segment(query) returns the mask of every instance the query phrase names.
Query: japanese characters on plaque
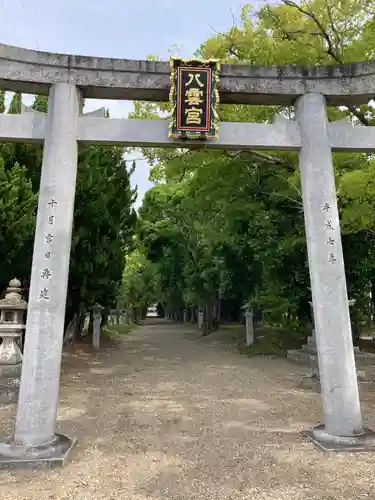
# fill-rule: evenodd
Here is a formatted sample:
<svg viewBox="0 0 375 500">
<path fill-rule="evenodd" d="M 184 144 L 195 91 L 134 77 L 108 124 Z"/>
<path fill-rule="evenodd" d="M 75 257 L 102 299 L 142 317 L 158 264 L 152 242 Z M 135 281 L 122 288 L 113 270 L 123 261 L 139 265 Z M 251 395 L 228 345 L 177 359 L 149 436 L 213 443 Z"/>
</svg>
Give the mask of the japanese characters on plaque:
<svg viewBox="0 0 375 500">
<path fill-rule="evenodd" d="M 328 262 L 333 264 L 337 259 L 334 253 L 335 239 L 333 238 L 335 229 L 331 219 L 328 218 L 329 217 L 329 213 L 331 209 L 330 205 L 327 203 L 325 203 L 322 208 L 322 212 L 326 212 L 327 216 L 325 223 L 325 227 L 327 235 L 326 239 L 326 243 L 330 248 L 328 252 Z"/>
<path fill-rule="evenodd" d="M 52 274 L 49 262 L 51 257 L 51 253 L 50 246 L 54 239 L 53 228 L 55 221 L 54 209 L 58 203 L 53 197 L 47 204 L 48 215 L 47 216 L 47 227 L 44 234 L 44 246 L 45 244 L 44 257 L 45 263 L 40 272 L 40 277 L 45 283 L 44 287 L 41 287 L 39 295 L 39 299 L 45 301 L 50 300 L 49 284 Z"/>
<path fill-rule="evenodd" d="M 218 126 L 219 118 L 217 113 L 217 109 L 219 102 L 218 84 L 219 80 L 219 64 L 217 60 L 200 61 L 198 60 L 184 60 L 177 58 L 171 58 L 171 82 L 170 101 L 172 105 L 172 111 L 170 116 L 169 135 L 170 138 L 188 139 L 199 139 L 204 140 L 218 137 Z"/>
</svg>

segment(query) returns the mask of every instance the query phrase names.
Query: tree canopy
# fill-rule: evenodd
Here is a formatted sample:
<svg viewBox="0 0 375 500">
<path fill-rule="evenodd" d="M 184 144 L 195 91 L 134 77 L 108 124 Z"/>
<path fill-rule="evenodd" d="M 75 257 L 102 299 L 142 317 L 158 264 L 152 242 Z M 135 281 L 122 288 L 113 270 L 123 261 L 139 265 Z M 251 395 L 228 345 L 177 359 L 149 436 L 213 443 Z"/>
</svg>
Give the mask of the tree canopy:
<svg viewBox="0 0 375 500">
<path fill-rule="evenodd" d="M 299 330 L 309 319 L 311 297 L 299 171 L 297 154 L 287 152 L 229 151 L 141 148 L 150 166 L 150 178 L 156 185 L 146 193 L 137 217 L 133 207 L 136 194 L 129 184 L 132 168 L 124 160 L 122 147 L 80 146 L 66 323 L 76 322 L 78 332 L 84 314 L 97 301 L 108 310 L 121 303 L 135 318 L 140 316 L 150 302 L 158 300 L 165 311 L 181 318 L 183 310 L 188 310 L 193 320 L 199 307 L 205 309 L 206 333 L 212 331 L 223 320 L 239 320 L 244 303 L 251 303 L 258 315 Z M 196 58 L 218 58 L 224 63 L 238 63 L 248 65 L 274 65 L 293 64 L 308 65 L 349 63 L 373 58 L 375 53 L 375 0 L 305 0 L 298 2 L 283 0 L 277 3 L 245 4 L 238 22 L 228 19 L 229 30 L 214 34 L 197 49 Z M 357 300 L 352 316 L 355 334 L 374 308 L 369 299 L 370 291 L 375 301 L 375 215 L 373 199 L 375 191 L 373 154 L 333 154 L 349 296 Z M 0 282 L 2 290 L 14 275 L 27 284 L 29 279 L 42 154 L 42 146 L 30 144 L 1 144 L 0 149 Z M 290 119 L 294 118 L 294 107 L 270 106 L 220 105 L 219 116 L 222 121 L 267 123 L 278 114 Z M 328 108 L 330 121 L 346 118 L 354 125 L 368 126 L 375 124 L 373 104 L 359 106 Z M 135 102 L 131 118 L 153 119 L 166 116 L 170 109 L 169 103 Z M 21 113 L 22 95 L 14 94 L 8 113 Z M 36 96 L 34 109 L 45 112 L 48 105 L 45 98 Z M 0 92 L 0 112 L 5 113 L 4 92 Z"/>
<path fill-rule="evenodd" d="M 134 167 L 129 168 L 123 157 L 123 149 L 118 147 L 80 146 L 79 153 L 78 169 L 68 293 L 66 323 L 69 324 L 75 317 L 76 333 L 80 331 L 84 315 L 97 301 L 108 310 L 115 307 L 124 269 L 125 255 L 131 250 L 136 216 L 133 206 L 137 193 L 130 187 L 130 176 Z M 30 275 L 38 196 L 42 157 L 42 146 L 38 145 L 13 143 L 0 145 L 0 259 L 1 265 L 0 288 L 4 289 L 9 281 L 15 276 L 21 279 L 27 292 Z M 16 114 L 21 112 L 22 95 L 15 93 L 7 112 Z M 33 107 L 39 111 L 46 112 L 48 106 L 47 99 L 41 96 L 36 96 Z M 0 111 L 4 112 L 4 93 L 0 93 Z"/>
<path fill-rule="evenodd" d="M 243 302 L 249 302 L 270 319 L 297 328 L 309 320 L 311 298 L 298 162 L 297 154 L 283 152 L 227 151 L 142 149 L 151 167 L 151 179 L 157 184 L 146 195 L 139 213 L 137 229 L 140 251 L 153 264 L 155 289 L 165 308 L 180 314 L 185 307 L 193 312 L 200 307 L 206 308 L 206 330 L 210 331 L 222 319 L 239 318 Z M 221 62 L 260 65 L 300 64 L 304 65 L 349 63 L 371 58 L 374 54 L 375 4 L 374 0 L 311 0 L 299 2 L 283 0 L 276 4 L 262 4 L 259 9 L 248 4 L 243 7 L 240 21 L 225 32 L 215 34 L 200 46 L 195 55 L 200 58 L 219 58 Z M 368 311 L 370 290 L 375 290 L 373 193 L 375 188 L 373 177 L 374 158 L 367 154 L 335 154 L 334 159 L 349 295 L 357 299 L 355 316 L 357 324 Z M 221 121 L 268 122 L 278 113 L 293 120 L 294 107 L 221 105 L 219 112 Z M 370 125 L 374 123 L 373 106 L 369 105 L 348 108 L 328 108 L 329 120 L 338 120 L 347 116 L 354 124 Z M 136 103 L 132 117 L 149 118 L 163 117 L 169 110 L 169 104 Z"/>
</svg>

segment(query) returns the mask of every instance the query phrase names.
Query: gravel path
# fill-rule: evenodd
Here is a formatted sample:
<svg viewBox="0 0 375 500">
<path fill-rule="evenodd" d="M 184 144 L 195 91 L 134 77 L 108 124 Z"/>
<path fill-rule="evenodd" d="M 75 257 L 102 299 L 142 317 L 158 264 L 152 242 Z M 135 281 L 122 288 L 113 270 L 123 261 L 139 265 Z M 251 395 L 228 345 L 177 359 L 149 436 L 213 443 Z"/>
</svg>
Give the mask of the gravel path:
<svg viewBox="0 0 375 500">
<path fill-rule="evenodd" d="M 374 458 L 373 454 L 323 454 L 299 436 L 300 429 L 317 423 L 321 418 L 320 395 L 296 388 L 302 369 L 288 361 L 243 357 L 208 338 L 202 340 L 191 330 L 171 324 L 154 321 L 138 328 L 117 348 L 104 350 L 97 355 L 87 352 L 64 356 L 59 427 L 65 433 L 80 437 L 72 461 L 64 468 L 43 472 L 0 472 L 0 500 L 44 500 L 49 499 L 102 500 L 222 500 L 252 499 L 299 500 L 306 499 L 347 500 L 374 499 Z M 373 409 L 374 396 L 372 392 L 365 392 L 361 395 L 366 423 L 375 428 Z M 1 430 L 9 433 L 14 406 L 0 406 Z"/>
</svg>

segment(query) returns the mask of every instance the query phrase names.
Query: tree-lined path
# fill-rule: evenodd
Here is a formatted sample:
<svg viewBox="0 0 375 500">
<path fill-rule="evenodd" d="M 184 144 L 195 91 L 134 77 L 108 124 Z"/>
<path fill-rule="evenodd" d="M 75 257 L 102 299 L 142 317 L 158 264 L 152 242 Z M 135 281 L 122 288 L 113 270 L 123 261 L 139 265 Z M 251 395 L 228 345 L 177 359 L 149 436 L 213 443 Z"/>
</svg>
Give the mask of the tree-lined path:
<svg viewBox="0 0 375 500">
<path fill-rule="evenodd" d="M 118 347 L 103 349 L 96 355 L 83 350 L 64 356 L 59 426 L 65 433 L 78 435 L 79 441 L 72 460 L 65 468 L 44 472 L 0 473 L 0 499 L 5 500 L 87 499 L 168 500 L 275 499 L 279 500 L 322 499 L 328 500 L 372 498 L 375 483 L 372 454 L 324 455 L 298 435 L 302 427 L 309 428 L 321 419 L 320 395 L 297 388 L 299 368 L 284 359 L 246 358 L 214 341 L 216 336 L 200 338 L 195 330 L 160 320 L 149 320 L 124 339 Z M 375 428 L 375 419 L 372 414 L 372 393 L 367 391 L 362 394 L 363 409 L 366 423 Z M 15 406 L 3 406 L 0 410 L 3 431 L 10 430 L 10 419 Z"/>
</svg>

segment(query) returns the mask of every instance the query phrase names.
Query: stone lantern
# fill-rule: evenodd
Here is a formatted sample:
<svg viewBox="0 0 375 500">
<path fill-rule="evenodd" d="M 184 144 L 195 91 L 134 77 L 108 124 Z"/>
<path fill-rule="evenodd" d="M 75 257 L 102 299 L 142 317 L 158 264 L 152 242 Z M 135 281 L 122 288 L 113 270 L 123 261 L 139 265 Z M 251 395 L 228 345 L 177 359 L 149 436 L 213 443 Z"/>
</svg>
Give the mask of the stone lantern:
<svg viewBox="0 0 375 500">
<path fill-rule="evenodd" d="M 320 378 L 316 340 L 316 329 L 314 323 L 314 314 L 312 302 L 309 302 L 311 308 L 312 316 L 312 335 L 307 338 L 307 344 L 304 345 L 299 349 L 288 350 L 287 357 L 291 360 L 309 366 L 310 370 L 310 374 L 303 377 L 300 386 L 304 388 L 309 388 L 320 392 Z M 354 353 L 358 382 L 368 382 L 371 378 L 371 370 L 368 374 L 366 371 L 368 366 L 375 364 L 375 354 L 366 352 L 361 352 L 358 346 L 354 346 Z M 349 307 L 353 307 L 357 299 L 350 299 L 348 302 Z"/>
<path fill-rule="evenodd" d="M 4 300 L 0 300 L 0 337 L 3 340 L 0 346 L 0 375 L 9 376 L 19 376 L 21 372 L 22 356 L 20 345 L 25 327 L 24 318 L 24 314 L 27 309 L 27 302 L 22 299 L 21 292 L 21 282 L 17 279 L 12 279 L 9 283 Z"/>
</svg>

